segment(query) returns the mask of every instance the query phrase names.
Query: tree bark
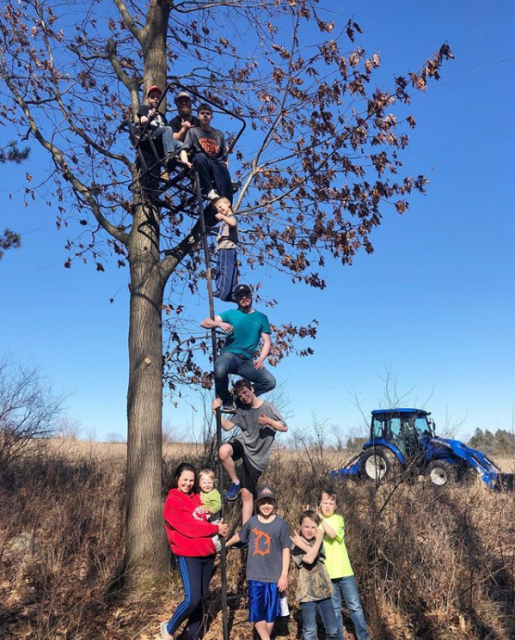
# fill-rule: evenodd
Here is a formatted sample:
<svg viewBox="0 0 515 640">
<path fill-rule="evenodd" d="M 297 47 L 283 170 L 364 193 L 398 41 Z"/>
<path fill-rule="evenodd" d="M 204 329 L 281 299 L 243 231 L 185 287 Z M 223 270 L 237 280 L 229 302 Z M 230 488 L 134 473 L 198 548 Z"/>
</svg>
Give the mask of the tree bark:
<svg viewBox="0 0 515 640">
<path fill-rule="evenodd" d="M 129 355 L 127 471 L 127 538 L 125 564 L 129 584 L 137 588 L 168 571 L 169 551 L 163 524 L 162 510 L 162 302 L 167 276 L 160 263 L 160 221 L 157 208 L 143 204 L 137 190 L 134 200 L 134 219 L 130 235 L 128 252 L 131 280 L 129 343 Z M 144 61 L 144 87 L 156 84 L 164 89 L 167 81 L 166 35 L 170 9 L 168 4 L 157 0 L 149 2 L 146 26 L 141 32 Z"/>
<path fill-rule="evenodd" d="M 159 221 L 156 209 L 138 203 L 135 208 L 134 224 L 129 239 L 129 260 L 131 277 L 129 344 L 128 427 L 127 491 L 127 528 L 126 569 L 129 582 L 137 586 L 167 570 L 169 554 L 162 518 L 162 304 L 165 281 L 159 262 Z"/>
</svg>

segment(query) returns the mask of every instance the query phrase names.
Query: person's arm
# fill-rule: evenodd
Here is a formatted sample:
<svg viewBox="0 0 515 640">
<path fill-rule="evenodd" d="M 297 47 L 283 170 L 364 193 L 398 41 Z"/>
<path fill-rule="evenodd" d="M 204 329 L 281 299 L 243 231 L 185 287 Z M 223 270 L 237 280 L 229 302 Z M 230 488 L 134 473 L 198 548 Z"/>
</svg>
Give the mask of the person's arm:
<svg viewBox="0 0 515 640">
<path fill-rule="evenodd" d="M 270 334 L 266 333 L 262 333 L 261 336 L 263 343 L 260 354 L 257 360 L 254 361 L 254 366 L 256 369 L 260 369 L 264 368 L 264 362 L 268 356 L 270 352 L 272 344 Z"/>
<path fill-rule="evenodd" d="M 155 109 L 150 109 L 147 114 L 147 115 L 138 114 L 140 119 L 140 124 L 144 125 L 153 120 L 158 115 L 158 111 Z"/>
<path fill-rule="evenodd" d="M 229 431 L 234 428 L 236 424 L 228 420 L 222 415 L 221 418 L 221 425 L 224 431 Z M 216 414 L 216 410 L 222 406 L 222 402 L 221 398 L 214 398 L 212 405 L 212 411 L 215 416 Z"/>
<path fill-rule="evenodd" d="M 229 333 L 233 332 L 234 328 L 230 323 L 224 322 L 220 316 L 216 315 L 214 320 L 209 317 L 202 321 L 200 324 L 201 327 L 207 329 L 218 328 L 222 329 L 225 333 Z"/>
<path fill-rule="evenodd" d="M 236 533 L 227 541 L 226 542 L 226 547 L 231 546 L 239 542 L 240 540 L 239 534 L 237 533 Z"/>
<path fill-rule="evenodd" d="M 181 128 L 177 131 L 173 133 L 173 138 L 177 140 L 183 141 L 189 129 L 193 126 L 190 122 L 186 120 L 182 120 L 181 123 Z"/>
<path fill-rule="evenodd" d="M 220 133 L 221 137 L 221 154 L 222 160 L 225 164 L 228 169 L 229 167 L 229 159 L 226 146 L 225 139 L 223 133 Z"/>
<path fill-rule="evenodd" d="M 310 551 L 311 547 L 298 533 L 295 533 L 295 535 L 291 537 L 291 539 L 294 545 L 306 553 Z"/>
<path fill-rule="evenodd" d="M 271 403 L 267 403 L 266 407 L 269 415 L 265 413 L 261 413 L 258 418 L 258 422 L 259 426 L 268 426 L 279 432 L 288 432 L 288 427 L 282 416 L 278 410 Z"/>
<path fill-rule="evenodd" d="M 248 539 L 250 534 L 250 529 L 248 525 L 248 520 L 242 527 L 239 532 L 235 534 L 226 542 L 226 546 L 231 546 L 241 541 L 241 542 L 245 543 Z"/>
<path fill-rule="evenodd" d="M 281 432 L 288 432 L 288 427 L 284 422 L 280 420 L 274 419 L 262 413 L 258 418 L 258 424 L 261 426 L 270 426 L 275 430 Z"/>
<path fill-rule="evenodd" d="M 216 213 L 215 216 L 217 220 L 225 222 L 229 227 L 235 227 L 237 226 L 237 222 L 236 218 L 234 214 L 225 215 L 221 213 Z"/>
<path fill-rule="evenodd" d="M 281 575 L 278 581 L 278 589 L 282 592 L 286 591 L 288 584 L 288 570 L 290 558 L 290 550 L 288 547 L 283 549 L 282 556 L 282 570 Z"/>
<path fill-rule="evenodd" d="M 315 543 L 310 548 L 304 556 L 303 561 L 307 564 L 313 564 L 317 557 L 321 546 L 323 541 L 324 532 L 321 530 L 317 530 L 315 539 Z"/>
<path fill-rule="evenodd" d="M 325 518 L 322 517 L 321 524 L 323 530 L 325 535 L 327 535 L 331 540 L 336 538 L 339 542 L 343 539 L 344 535 L 344 530 L 343 517 L 339 516 L 336 525 L 336 529 L 332 527 L 327 523 Z"/>
<path fill-rule="evenodd" d="M 328 536 L 328 538 L 333 539 L 336 537 L 336 533 L 334 529 L 327 524 L 323 518 L 321 524 L 324 534 Z"/>
<path fill-rule="evenodd" d="M 164 516 L 165 522 L 187 538 L 210 537 L 221 531 L 219 524 L 213 524 L 203 520 L 196 520 L 191 513 L 185 509 L 180 502 L 172 497 L 166 500 L 164 511 Z"/>
</svg>

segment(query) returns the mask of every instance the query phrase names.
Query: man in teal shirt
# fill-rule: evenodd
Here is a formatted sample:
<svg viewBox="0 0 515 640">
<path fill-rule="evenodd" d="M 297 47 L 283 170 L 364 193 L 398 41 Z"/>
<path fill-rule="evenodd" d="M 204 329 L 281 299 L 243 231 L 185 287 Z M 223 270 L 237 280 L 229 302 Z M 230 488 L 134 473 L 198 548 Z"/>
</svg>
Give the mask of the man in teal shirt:
<svg viewBox="0 0 515 640">
<path fill-rule="evenodd" d="M 222 411 L 232 412 L 236 410 L 233 397 L 229 389 L 229 374 L 237 374 L 252 383 L 255 395 L 259 396 L 273 389 L 276 385 L 276 381 L 273 375 L 265 369 L 264 363 L 271 349 L 270 326 L 266 315 L 252 308 L 252 293 L 249 286 L 241 284 L 236 287 L 234 295 L 238 308 L 229 310 L 215 316 L 215 321 L 208 317 L 200 324 L 205 329 L 219 328 L 226 333 L 226 342 L 215 362 L 214 370 L 215 374 L 215 388 L 216 394 L 222 401 Z M 262 346 L 259 355 L 255 359 L 255 353 L 262 339 Z"/>
</svg>

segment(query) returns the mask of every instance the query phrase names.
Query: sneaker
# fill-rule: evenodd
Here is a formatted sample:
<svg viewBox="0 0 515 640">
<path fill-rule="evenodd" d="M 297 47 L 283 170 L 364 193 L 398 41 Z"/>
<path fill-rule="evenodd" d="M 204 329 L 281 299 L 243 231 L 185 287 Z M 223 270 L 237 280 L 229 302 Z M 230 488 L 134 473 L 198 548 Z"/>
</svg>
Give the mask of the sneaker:
<svg viewBox="0 0 515 640">
<path fill-rule="evenodd" d="M 241 486 L 240 483 L 235 483 L 233 482 L 225 493 L 224 495 L 224 499 L 231 501 L 236 500 L 237 497 L 240 491 Z"/>
<path fill-rule="evenodd" d="M 215 189 L 211 189 L 207 195 L 207 199 L 213 201 L 211 200 L 216 200 L 220 198 L 219 194 L 217 193 Z"/>
<path fill-rule="evenodd" d="M 176 166 L 179 159 L 178 156 L 176 156 L 171 153 L 170 153 L 166 155 L 165 163 L 165 167 L 170 171 L 174 170 Z"/>
<path fill-rule="evenodd" d="M 173 640 L 173 636 L 169 635 L 167 631 L 167 626 L 168 622 L 166 621 L 161 623 L 160 627 L 161 637 L 162 640 L 167 640 L 167 638 L 172 638 L 172 640 Z"/>
<path fill-rule="evenodd" d="M 223 404 L 220 408 L 220 409 L 222 413 L 226 413 L 235 414 L 237 410 L 237 407 L 234 401 L 227 401 L 229 402 Z"/>
</svg>

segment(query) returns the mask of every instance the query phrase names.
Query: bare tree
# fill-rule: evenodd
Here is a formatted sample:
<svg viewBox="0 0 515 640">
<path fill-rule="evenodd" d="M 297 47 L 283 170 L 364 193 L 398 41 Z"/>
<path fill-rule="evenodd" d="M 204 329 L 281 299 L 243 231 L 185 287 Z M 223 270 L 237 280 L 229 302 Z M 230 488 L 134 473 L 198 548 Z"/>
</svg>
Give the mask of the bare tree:
<svg viewBox="0 0 515 640">
<path fill-rule="evenodd" d="M 9 464 L 20 456 L 34 440 L 51 436 L 59 425 L 62 410 L 63 398 L 55 396 L 50 388 L 43 380 L 37 368 L 31 368 L 16 364 L 5 357 L 0 363 L 0 468 L 6 468 Z"/>
<path fill-rule="evenodd" d="M 352 21 L 341 25 L 323 19 L 324 2 L 316 0 L 181 0 L 150 0 L 143 6 L 133 0 L 28 1 L 6 0 L 0 15 L 0 73 L 8 93 L 3 106 L 3 119 L 46 149 L 55 164 L 49 181 L 28 188 L 28 197 L 39 195 L 58 204 L 58 226 L 83 231 L 66 245 L 70 255 L 64 266 L 70 267 L 73 259 L 90 260 L 103 272 L 110 254 L 130 273 L 127 500 L 127 570 L 135 582 L 154 577 L 166 564 L 167 551 L 161 520 L 162 308 L 166 306 L 172 329 L 165 354 L 166 363 L 180 368 L 169 370 L 173 389 L 177 380 L 209 384 L 189 353 L 193 343 L 207 351 L 204 339 L 185 335 L 175 291 L 186 282 L 192 292 L 198 291 L 199 278 L 205 277 L 199 248 L 200 226 L 181 212 L 164 210 L 146 200 L 135 160 L 117 126 L 138 111 L 141 87 L 166 84 L 170 77 L 191 85 L 217 103 L 249 119 L 248 153 L 237 152 L 235 176 L 243 183 L 234 208 L 250 222 L 244 259 L 250 268 L 270 266 L 311 287 L 327 286 L 320 272 L 328 259 L 348 265 L 361 246 L 371 253 L 370 232 L 381 223 L 381 209 L 405 212 L 408 196 L 414 189 L 423 192 L 427 181 L 423 176 L 401 176 L 400 152 L 408 143 L 407 129 L 416 125 L 412 116 L 392 114 L 395 104 L 409 104 L 410 90 L 424 89 L 429 79 L 438 79 L 441 63 L 452 55 L 446 44 L 419 70 L 396 78 L 391 89 L 370 87 L 372 73 L 381 64 L 378 54 L 369 55 L 353 42 L 361 27 Z M 289 323 L 276 328 L 276 361 L 292 350 L 292 339 L 316 334 L 316 323 L 303 328 Z"/>
</svg>

